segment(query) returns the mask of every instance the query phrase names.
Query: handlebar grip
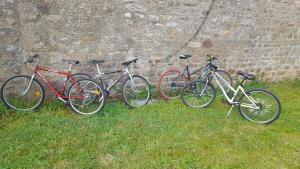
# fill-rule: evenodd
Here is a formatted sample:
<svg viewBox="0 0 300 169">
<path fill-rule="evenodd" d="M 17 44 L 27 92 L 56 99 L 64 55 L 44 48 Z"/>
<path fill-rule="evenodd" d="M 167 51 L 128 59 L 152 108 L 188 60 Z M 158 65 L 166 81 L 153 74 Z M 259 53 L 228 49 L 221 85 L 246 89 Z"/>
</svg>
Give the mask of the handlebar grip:
<svg viewBox="0 0 300 169">
<path fill-rule="evenodd" d="M 39 56 L 40 55 L 36 54 L 31 57 L 34 59 L 35 59 L 39 57 Z"/>
</svg>

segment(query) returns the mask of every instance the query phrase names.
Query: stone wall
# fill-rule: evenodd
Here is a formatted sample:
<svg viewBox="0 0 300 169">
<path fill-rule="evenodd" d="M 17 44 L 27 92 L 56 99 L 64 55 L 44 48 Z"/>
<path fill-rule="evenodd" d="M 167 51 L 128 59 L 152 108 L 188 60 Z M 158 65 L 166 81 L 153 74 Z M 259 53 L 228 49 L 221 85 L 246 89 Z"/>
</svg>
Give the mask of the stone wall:
<svg viewBox="0 0 300 169">
<path fill-rule="evenodd" d="M 151 82 L 155 83 L 160 73 L 168 67 L 185 65 L 186 63 L 180 61 L 176 55 L 166 60 L 167 56 L 179 49 L 192 37 L 199 27 L 205 16 L 211 0 L 74 0 L 0 0 L 0 62 L 1 66 L 0 77 L 1 81 L 9 76 L 26 72 L 22 63 L 29 54 L 39 53 L 42 57 L 42 64 L 58 68 L 67 68 L 67 65 L 60 61 L 65 58 L 81 60 L 82 65 L 76 67 L 74 71 L 92 71 L 94 66 L 85 64 L 88 59 L 103 59 L 107 62 L 102 66 L 103 70 L 112 70 L 121 68 L 120 63 L 129 59 L 138 57 L 140 62 L 131 68 L 134 71 L 149 78 Z M 238 70 L 244 70 L 259 74 L 266 80 L 273 81 L 297 78 L 300 74 L 300 0 L 216 0 L 210 15 L 201 31 L 179 54 L 191 54 L 195 56 L 189 60 L 190 65 L 197 66 L 205 64 L 205 54 L 210 53 L 216 54 L 221 59 L 221 67 L 234 73 Z"/>
<path fill-rule="evenodd" d="M 2 82 L 9 76 L 22 73 L 21 72 L 21 66 L 22 46 L 20 42 L 21 35 L 20 24 L 19 16 L 17 8 L 17 4 L 15 1 L 11 0 L 1 0 L 0 3 L 0 70 L 0 82 Z"/>
</svg>

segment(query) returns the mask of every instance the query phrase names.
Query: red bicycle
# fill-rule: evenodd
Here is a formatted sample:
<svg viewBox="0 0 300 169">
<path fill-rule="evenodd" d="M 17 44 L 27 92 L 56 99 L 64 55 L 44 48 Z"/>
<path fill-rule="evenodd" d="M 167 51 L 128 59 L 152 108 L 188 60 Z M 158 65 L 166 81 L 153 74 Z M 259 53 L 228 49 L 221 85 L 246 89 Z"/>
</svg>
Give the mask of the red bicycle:
<svg viewBox="0 0 300 169">
<path fill-rule="evenodd" d="M 39 76 L 44 83 L 49 89 L 59 100 L 69 104 L 73 111 L 82 115 L 89 115 L 94 114 L 102 110 L 105 104 L 106 99 L 105 92 L 101 85 L 94 81 L 90 79 L 81 79 L 77 81 L 75 79 L 71 73 L 71 69 L 72 65 L 79 64 L 79 61 L 73 60 L 63 60 L 70 65 L 68 71 L 61 71 L 53 70 L 39 66 L 39 64 L 35 65 L 34 67 L 32 76 L 20 75 L 12 77 L 6 81 L 3 85 L 1 89 L 1 98 L 7 107 L 13 109 L 23 111 L 37 110 L 43 103 L 45 98 L 45 91 L 44 87 L 40 81 L 34 77 Z M 50 72 L 67 77 L 61 90 L 59 91 L 43 76 L 41 72 Z M 39 63 L 38 55 L 33 55 L 35 56 L 30 56 L 28 60 L 24 63 L 26 67 L 28 63 L 32 64 L 35 63 Z M 69 88 L 66 92 L 67 83 L 71 83 Z"/>
</svg>

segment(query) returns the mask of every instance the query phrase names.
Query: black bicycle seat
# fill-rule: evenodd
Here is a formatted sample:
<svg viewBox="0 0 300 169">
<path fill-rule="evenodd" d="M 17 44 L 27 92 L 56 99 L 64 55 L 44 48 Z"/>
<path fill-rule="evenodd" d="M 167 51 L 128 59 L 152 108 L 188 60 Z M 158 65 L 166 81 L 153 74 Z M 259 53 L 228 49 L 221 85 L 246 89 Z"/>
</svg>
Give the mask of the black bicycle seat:
<svg viewBox="0 0 300 169">
<path fill-rule="evenodd" d="M 67 62 L 65 63 L 76 65 L 80 63 L 78 60 L 73 60 L 63 59 L 63 62 Z"/>
<path fill-rule="evenodd" d="M 193 56 L 191 55 L 180 55 L 179 58 L 182 59 L 187 59 Z"/>
<path fill-rule="evenodd" d="M 237 72 L 237 73 L 245 78 L 245 79 L 250 80 L 255 80 L 256 78 L 256 76 L 255 75 L 240 71 Z"/>
<path fill-rule="evenodd" d="M 106 61 L 102 60 L 90 60 L 89 63 L 96 64 L 104 63 Z"/>
</svg>

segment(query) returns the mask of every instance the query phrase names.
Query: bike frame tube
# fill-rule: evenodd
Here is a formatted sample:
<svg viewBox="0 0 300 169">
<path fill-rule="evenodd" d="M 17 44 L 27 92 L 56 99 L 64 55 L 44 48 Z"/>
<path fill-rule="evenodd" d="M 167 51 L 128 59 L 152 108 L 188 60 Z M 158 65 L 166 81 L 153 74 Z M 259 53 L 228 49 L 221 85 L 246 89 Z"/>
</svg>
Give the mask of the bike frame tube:
<svg viewBox="0 0 300 169">
<path fill-rule="evenodd" d="M 196 70 L 189 74 L 192 75 L 193 75 L 197 73 L 207 66 L 207 65 L 204 66 Z M 201 77 L 203 75 L 202 73 Z"/>
<path fill-rule="evenodd" d="M 131 77 L 131 81 L 132 80 L 132 76 L 130 72 L 129 71 L 128 67 L 126 67 L 126 68 L 119 71 L 115 71 L 106 73 L 101 72 L 97 63 L 97 73 L 95 77 L 92 79 L 94 80 L 99 78 L 102 82 L 102 75 L 117 73 L 119 73 L 123 72 L 123 74 L 118 78 L 116 79 L 118 80 L 113 81 L 112 85 L 109 86 L 105 89 L 108 91 L 110 91 L 124 76 L 129 75 L 127 76 Z"/>
<path fill-rule="evenodd" d="M 191 81 L 191 76 L 197 73 L 203 69 L 204 68 L 208 66 L 206 65 L 196 70 L 191 73 L 190 70 L 189 66 L 187 66 L 183 69 L 181 74 L 177 76 L 175 80 L 173 82 L 175 83 L 182 75 L 186 73 L 189 81 L 190 79 Z M 200 77 L 203 77 L 201 76 L 205 75 L 206 72 L 203 72 Z"/>
<path fill-rule="evenodd" d="M 251 97 L 247 95 L 243 87 L 240 85 L 235 89 L 225 80 L 216 72 L 213 73 L 213 78 L 215 79 L 223 94 L 227 100 L 230 104 L 237 104 L 237 102 L 234 102 L 235 99 L 237 95 L 240 91 L 249 99 L 252 104 L 253 105 L 242 105 L 240 106 L 256 109 L 260 109 L 256 105 L 257 102 Z M 223 85 L 221 84 L 220 79 L 231 91 L 235 92 L 234 93 L 232 97 L 233 98 L 230 98 L 225 90 Z"/>
<path fill-rule="evenodd" d="M 82 95 L 78 96 L 74 96 L 70 97 L 68 96 L 64 96 L 65 88 L 66 90 L 67 80 L 64 82 L 64 86 L 62 87 L 61 92 L 58 92 L 52 85 L 40 72 L 51 72 L 62 75 L 67 77 L 67 79 L 71 79 L 73 84 L 74 82 L 76 85 L 77 90 L 80 91 L 80 87 L 79 86 L 76 82 L 76 81 L 70 72 L 69 70 L 68 72 L 62 71 L 52 70 L 47 68 L 43 68 L 39 66 L 36 66 L 34 70 L 34 73 L 31 80 L 32 81 L 35 76 L 36 73 L 43 81 L 52 92 L 53 93 L 60 99 L 82 99 L 85 97 L 82 94 L 82 92 L 79 93 Z"/>
</svg>

